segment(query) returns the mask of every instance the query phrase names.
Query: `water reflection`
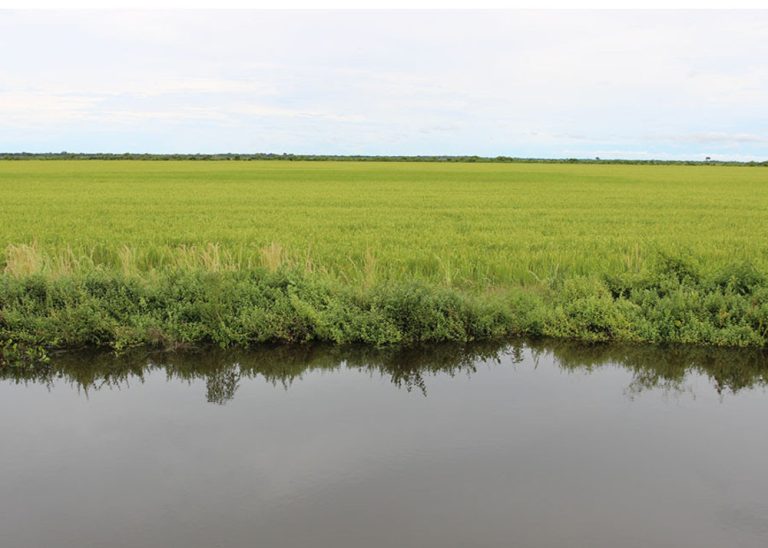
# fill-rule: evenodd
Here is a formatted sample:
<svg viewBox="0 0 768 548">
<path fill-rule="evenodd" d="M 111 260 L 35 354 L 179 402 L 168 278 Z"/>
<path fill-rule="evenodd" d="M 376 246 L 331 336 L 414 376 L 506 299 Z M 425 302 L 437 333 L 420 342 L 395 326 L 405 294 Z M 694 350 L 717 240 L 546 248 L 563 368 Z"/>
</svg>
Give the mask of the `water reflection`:
<svg viewBox="0 0 768 548">
<path fill-rule="evenodd" d="M 620 366 L 632 372 L 633 380 L 628 389 L 629 394 L 633 394 L 652 389 L 682 390 L 689 375 L 696 374 L 706 377 L 718 394 L 735 393 L 741 390 L 765 386 L 768 381 L 768 351 L 756 349 L 733 349 L 691 346 L 610 345 L 587 346 L 565 341 L 533 344 L 535 354 L 552 354 L 557 364 L 565 370 L 589 371 L 610 365 Z"/>
<path fill-rule="evenodd" d="M 266 347 L 245 351 L 215 349 L 197 352 L 165 353 L 138 349 L 119 356 L 101 352 L 60 354 L 47 365 L 29 369 L 0 367 L 0 380 L 18 383 L 37 383 L 51 387 L 61 381 L 74 385 L 85 394 L 105 388 L 119 389 L 144 380 L 151 371 L 163 370 L 169 380 L 205 380 L 208 403 L 224 404 L 234 398 L 242 379 L 262 379 L 271 384 L 288 388 L 306 373 L 319 370 L 353 369 L 388 378 L 395 386 L 427 395 L 426 378 L 432 375 L 472 375 L 480 364 L 496 363 L 521 364 L 528 355 L 535 364 L 542 360 L 551 360 L 565 371 L 588 373 L 603 367 L 621 367 L 632 372 L 632 380 L 626 391 L 631 396 L 649 389 L 683 390 L 687 378 L 694 374 L 705 376 L 719 394 L 735 393 L 741 390 L 765 386 L 768 380 L 768 352 L 761 350 L 741 350 L 686 346 L 586 345 L 565 341 L 518 340 L 502 344 L 439 345 L 400 349 L 377 349 L 357 347 L 297 346 Z"/>
</svg>

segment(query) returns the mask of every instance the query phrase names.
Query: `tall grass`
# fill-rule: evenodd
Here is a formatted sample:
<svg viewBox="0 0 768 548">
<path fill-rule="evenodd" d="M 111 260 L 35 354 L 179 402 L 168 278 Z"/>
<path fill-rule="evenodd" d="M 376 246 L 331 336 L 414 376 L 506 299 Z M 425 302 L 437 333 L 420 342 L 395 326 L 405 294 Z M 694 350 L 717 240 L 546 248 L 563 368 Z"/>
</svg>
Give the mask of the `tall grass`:
<svg viewBox="0 0 768 548">
<path fill-rule="evenodd" d="M 317 268 L 342 281 L 361 284 L 366 280 L 365 263 L 375 257 L 375 276 L 378 282 L 412 279 L 469 290 L 512 285 L 535 285 L 552 278 L 639 270 L 659 252 L 690 255 L 713 267 L 748 259 L 764 270 L 768 267 L 768 170 L 757 168 L 702 166 L 650 166 L 537 164 L 455 164 L 320 162 L 251 162 L 32 161 L 0 163 L 0 265 L 19 260 L 8 246 L 35 246 L 50 265 L 56 255 L 72 255 L 79 267 L 121 271 L 127 247 L 138 273 L 206 262 L 225 268 L 275 267 L 282 265 Z"/>
</svg>

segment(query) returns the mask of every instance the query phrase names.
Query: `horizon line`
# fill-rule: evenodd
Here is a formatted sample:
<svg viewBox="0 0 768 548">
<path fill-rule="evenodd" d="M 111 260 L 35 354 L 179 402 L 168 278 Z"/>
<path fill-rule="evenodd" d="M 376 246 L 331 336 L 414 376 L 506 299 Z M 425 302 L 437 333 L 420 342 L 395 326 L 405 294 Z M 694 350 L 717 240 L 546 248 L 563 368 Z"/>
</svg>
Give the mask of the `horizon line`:
<svg viewBox="0 0 768 548">
<path fill-rule="evenodd" d="M 251 160 L 265 159 L 272 160 L 280 159 L 317 161 L 328 160 L 351 160 L 374 161 L 378 160 L 397 161 L 423 161 L 507 163 L 517 162 L 562 163 L 633 163 L 642 164 L 646 163 L 683 164 L 713 164 L 768 165 L 768 160 L 721 160 L 706 156 L 702 159 L 627 158 L 615 157 L 605 158 L 597 156 L 541 157 L 531 157 L 500 155 L 491 156 L 471 154 L 324 154 L 277 152 L 216 152 L 212 153 L 194 152 L 171 153 L 167 152 L 72 152 L 68 151 L 48 152 L 12 152 L 0 151 L 0 159 L 7 160 L 17 158 L 56 158 L 77 157 L 85 159 L 188 158 L 234 160 L 240 159 Z"/>
</svg>

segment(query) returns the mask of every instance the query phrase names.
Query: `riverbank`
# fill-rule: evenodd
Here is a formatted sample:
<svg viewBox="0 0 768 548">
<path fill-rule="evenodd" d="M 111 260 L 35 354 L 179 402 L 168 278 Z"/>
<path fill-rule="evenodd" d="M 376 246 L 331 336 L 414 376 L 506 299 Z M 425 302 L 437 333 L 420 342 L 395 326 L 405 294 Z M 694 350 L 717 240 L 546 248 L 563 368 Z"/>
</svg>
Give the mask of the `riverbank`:
<svg viewBox="0 0 768 548">
<path fill-rule="evenodd" d="M 380 346 L 501 339 L 516 335 L 541 336 L 588 342 L 682 343 L 742 347 L 765 347 L 768 341 L 768 282 L 766 276 L 746 262 L 707 275 L 682 259 L 663 257 L 642 274 L 607 277 L 574 277 L 535 287 L 514 287 L 475 293 L 417 282 L 387 283 L 368 288 L 347 286 L 326 277 L 286 269 L 212 272 L 199 270 L 156 272 L 146 277 L 99 272 L 57 277 L 3 275 L 0 279 L 0 345 L 4 362 L 10 365 L 44 359 L 51 349 L 101 347 L 120 351 L 133 346 L 150 345 L 166 348 L 195 346 L 246 347 L 267 343 L 295 343 L 318 342 Z"/>
</svg>

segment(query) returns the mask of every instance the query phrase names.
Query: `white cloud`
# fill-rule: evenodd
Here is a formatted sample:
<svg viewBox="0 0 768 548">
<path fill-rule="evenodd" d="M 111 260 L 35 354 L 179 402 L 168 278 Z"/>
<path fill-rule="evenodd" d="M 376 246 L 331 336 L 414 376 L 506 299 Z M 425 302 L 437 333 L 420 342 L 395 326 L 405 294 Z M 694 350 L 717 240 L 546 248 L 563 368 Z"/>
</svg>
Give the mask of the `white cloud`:
<svg viewBox="0 0 768 548">
<path fill-rule="evenodd" d="M 736 145 L 754 143 L 768 143 L 768 135 L 762 135 L 746 133 L 703 132 L 674 136 L 672 140 L 685 143 L 718 144 Z"/>
<path fill-rule="evenodd" d="M 768 159 L 768 67 L 768 12 L 510 12 L 0 12 L 0 49 L 14 53 L 0 57 L 0 150 L 23 150 L 33 145 L 74 150 L 74 143 L 89 149 L 134 150 L 143 142 L 157 151 L 175 151 L 190 144 L 178 135 L 180 125 L 188 135 L 201 135 L 193 144 L 198 150 L 220 150 L 221 142 L 234 149 L 353 153 L 466 153 L 541 156 L 573 155 L 594 156 L 601 150 L 624 150 L 626 154 L 698 156 L 701 145 L 713 152 Z"/>
<path fill-rule="evenodd" d="M 88 115 L 98 100 L 86 97 L 72 97 L 35 93 L 9 92 L 11 93 L 0 93 L 0 124 L 5 126 L 16 125 L 37 125 L 60 124 L 65 122 L 74 123 Z"/>
</svg>

